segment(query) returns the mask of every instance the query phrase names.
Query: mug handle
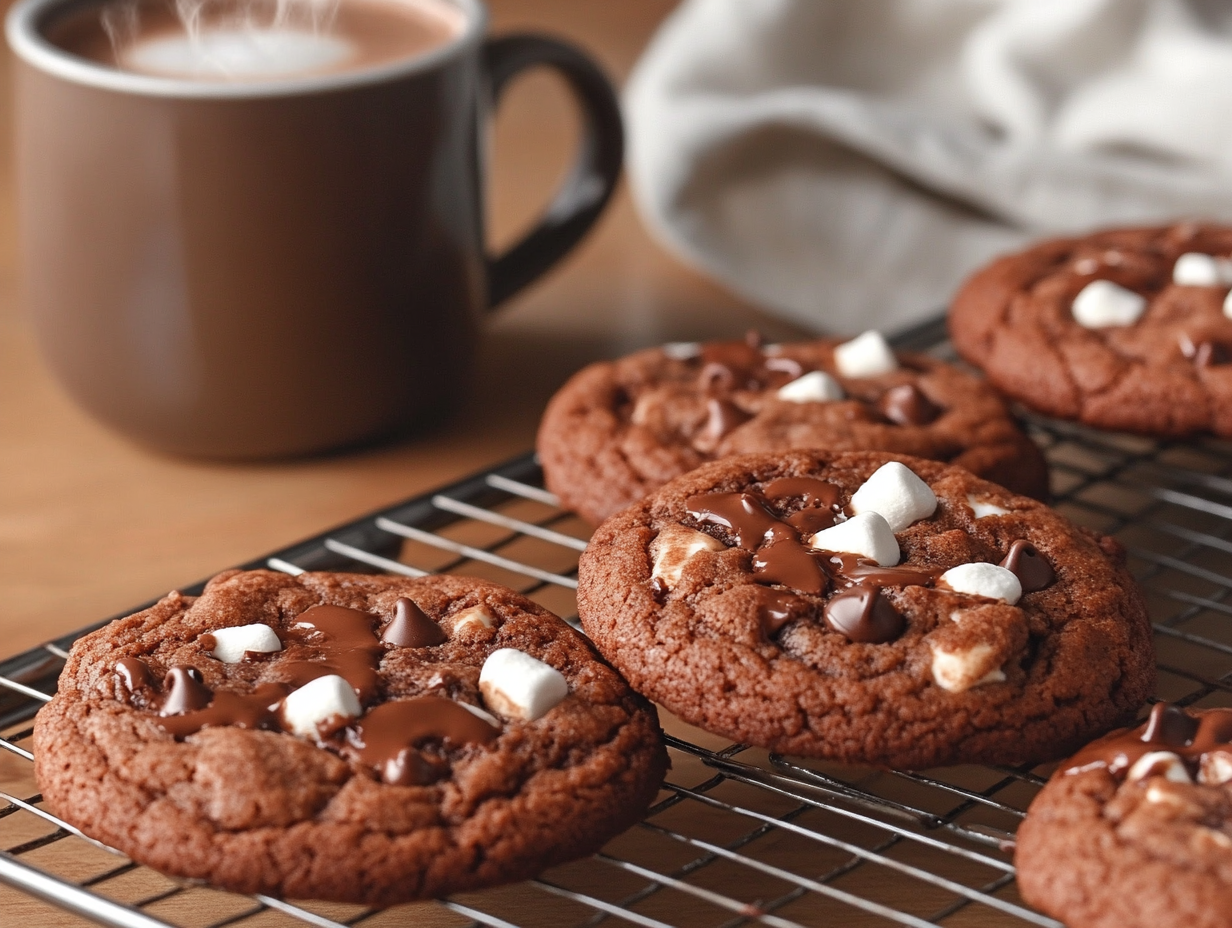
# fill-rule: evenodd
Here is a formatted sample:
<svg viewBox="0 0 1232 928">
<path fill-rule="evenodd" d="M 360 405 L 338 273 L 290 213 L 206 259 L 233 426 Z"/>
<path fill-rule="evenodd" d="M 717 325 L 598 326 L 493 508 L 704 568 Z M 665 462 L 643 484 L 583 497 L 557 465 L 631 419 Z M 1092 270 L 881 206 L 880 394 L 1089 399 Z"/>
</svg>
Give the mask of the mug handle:
<svg viewBox="0 0 1232 928">
<path fill-rule="evenodd" d="M 493 106 L 514 77 L 527 68 L 543 65 L 554 69 L 565 79 L 579 104 L 584 122 L 576 161 L 534 228 L 502 254 L 487 257 L 488 307 L 493 309 L 548 270 L 582 238 L 601 213 L 614 190 L 620 172 L 624 142 L 623 124 L 615 91 L 595 62 L 575 47 L 547 37 L 526 34 L 505 36 L 487 41 L 483 51 L 484 68 Z"/>
</svg>

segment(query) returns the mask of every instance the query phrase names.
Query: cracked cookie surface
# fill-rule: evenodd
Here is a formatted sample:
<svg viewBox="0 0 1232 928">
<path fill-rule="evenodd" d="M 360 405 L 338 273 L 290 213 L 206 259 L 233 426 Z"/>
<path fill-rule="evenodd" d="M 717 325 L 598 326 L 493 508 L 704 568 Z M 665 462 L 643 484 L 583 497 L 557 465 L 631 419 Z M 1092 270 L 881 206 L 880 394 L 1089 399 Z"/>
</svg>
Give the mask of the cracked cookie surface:
<svg viewBox="0 0 1232 928">
<path fill-rule="evenodd" d="M 1024 494 L 1043 499 L 1048 495 L 1048 472 L 1040 450 L 1017 426 L 1000 398 L 985 382 L 948 364 L 923 355 L 899 352 L 896 368 L 858 376 L 842 374 L 835 355 L 843 340 L 828 339 L 779 345 L 733 342 L 667 345 L 587 367 L 572 377 L 549 402 L 540 427 L 537 448 L 548 488 L 594 525 L 677 476 L 710 460 L 740 453 L 814 447 L 832 450 L 882 450 L 955 463 Z M 824 373 L 828 390 L 807 391 L 809 374 Z M 779 390 L 803 379 L 805 389 L 781 395 Z"/>
<path fill-rule="evenodd" d="M 954 299 L 948 320 L 952 339 L 961 356 L 982 369 L 996 388 L 1042 413 L 1105 428 L 1162 436 L 1179 436 L 1208 431 L 1224 437 L 1232 436 L 1232 320 L 1228 304 L 1231 281 L 1224 263 L 1232 253 L 1232 228 L 1188 223 L 1165 227 L 1109 230 L 1087 236 L 1046 241 L 1021 252 L 997 259 L 967 280 Z M 1080 298 L 1093 283 L 1105 291 L 1090 319 Z M 1194 275 L 1189 269 L 1194 264 L 1211 266 L 1211 273 Z"/>
<path fill-rule="evenodd" d="M 1146 724 L 1101 739 L 1066 761 L 1034 800 L 1018 832 L 1015 856 L 1018 882 L 1026 900 L 1074 928 L 1220 928 L 1232 927 L 1232 709 L 1184 710 L 1161 703 L 1154 706 Z"/>
<path fill-rule="evenodd" d="M 1151 691 L 1155 676 L 1151 632 L 1142 598 L 1123 566 L 1118 543 L 1078 529 L 1053 510 L 947 464 L 870 452 L 788 452 L 734 457 L 705 465 L 603 523 L 580 560 L 578 601 L 583 626 L 602 652 L 638 691 L 703 729 L 781 752 L 916 769 L 963 762 L 1012 763 L 1056 758 L 1131 715 Z"/>
<path fill-rule="evenodd" d="M 215 577 L 197 599 L 173 593 L 143 612 L 115 622 L 75 642 L 54 699 L 37 714 L 34 733 L 36 775 L 49 807 L 85 832 L 160 870 L 242 892 L 387 904 L 527 878 L 548 866 L 589 853 L 638 819 L 658 790 L 667 762 L 654 709 L 631 690 L 582 637 L 558 618 L 515 592 L 485 581 L 449 576 L 416 579 L 320 573 L 292 577 L 267 571 L 230 572 Z"/>
</svg>

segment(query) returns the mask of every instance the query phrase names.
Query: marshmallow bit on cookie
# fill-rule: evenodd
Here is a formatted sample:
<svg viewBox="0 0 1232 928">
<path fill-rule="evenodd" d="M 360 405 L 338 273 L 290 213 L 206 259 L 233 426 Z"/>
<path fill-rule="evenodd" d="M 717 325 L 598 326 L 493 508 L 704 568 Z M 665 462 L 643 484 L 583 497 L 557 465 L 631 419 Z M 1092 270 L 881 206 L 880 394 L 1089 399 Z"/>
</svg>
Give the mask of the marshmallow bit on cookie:
<svg viewBox="0 0 1232 928">
<path fill-rule="evenodd" d="M 1175 753 L 1164 751 L 1155 751 L 1143 755 L 1130 767 L 1125 778 L 1132 783 L 1156 776 L 1161 776 L 1170 781 L 1180 783 L 1190 783 L 1192 780 L 1181 758 Z"/>
<path fill-rule="evenodd" d="M 1230 291 L 1228 295 L 1225 297 L 1222 308 L 1223 314 L 1226 318 L 1232 319 L 1232 291 Z"/>
<path fill-rule="evenodd" d="M 720 551 L 726 547 L 723 543 L 704 533 L 676 523 L 670 523 L 662 528 L 650 545 L 649 552 L 653 561 L 651 575 L 652 579 L 659 579 L 670 589 L 678 583 L 687 562 L 696 554 L 703 551 Z"/>
<path fill-rule="evenodd" d="M 352 686 L 344 677 L 334 674 L 315 678 L 286 696 L 282 701 L 281 715 L 285 726 L 298 737 L 318 739 L 322 733 L 322 726 L 334 727 L 360 715 L 363 711 Z"/>
<path fill-rule="evenodd" d="M 877 512 L 888 522 L 893 533 L 903 531 L 914 522 L 931 516 L 937 508 L 937 499 L 930 487 L 906 466 L 898 462 L 888 462 L 872 474 L 852 496 L 850 506 L 852 513 Z"/>
<path fill-rule="evenodd" d="M 496 619 L 485 605 L 480 604 L 461 610 L 452 617 L 452 629 L 454 634 L 461 633 L 465 634 L 493 628 L 497 623 Z"/>
<path fill-rule="evenodd" d="M 871 559 L 881 566 L 886 567 L 897 565 L 900 558 L 900 550 L 892 529 L 884 517 L 876 512 L 865 512 L 812 535 L 809 544 L 815 549 L 840 553 L 854 554 Z"/>
<path fill-rule="evenodd" d="M 846 395 L 838 381 L 823 371 L 811 371 L 779 388 L 777 395 L 780 399 L 796 403 L 829 402 L 843 399 Z"/>
<path fill-rule="evenodd" d="M 213 657 L 224 663 L 238 663 L 243 661 L 248 653 L 268 653 L 282 650 L 282 643 L 272 628 L 265 624 L 258 623 L 241 626 L 221 628 L 208 633 L 214 639 L 214 646 L 210 652 Z"/>
<path fill-rule="evenodd" d="M 495 716 L 481 708 L 465 702 L 457 701 L 457 704 L 472 714 L 498 729 L 501 727 L 501 723 Z"/>
<path fill-rule="evenodd" d="M 480 672 L 479 686 L 486 704 L 499 716 L 526 721 L 535 721 L 564 699 L 568 692 L 568 684 L 563 675 L 553 667 L 521 651 L 509 647 L 495 650 L 486 660 Z"/>
<path fill-rule="evenodd" d="M 670 359 L 683 361 L 688 360 L 698 357 L 701 353 L 702 349 L 700 344 L 696 342 L 671 342 L 663 345 L 661 351 Z"/>
<path fill-rule="evenodd" d="M 834 350 L 834 361 L 839 374 L 845 377 L 869 377 L 889 372 L 897 369 L 898 365 L 893 352 L 881 333 L 875 330 L 869 330 L 852 340 L 837 346 Z"/>
<path fill-rule="evenodd" d="M 1198 778 L 1201 783 L 1211 785 L 1218 785 L 1232 781 L 1232 750 L 1214 750 L 1205 752 L 1201 756 Z"/>
<path fill-rule="evenodd" d="M 962 564 L 948 570 L 939 578 L 938 585 L 944 585 L 955 592 L 1001 600 L 1010 605 L 1017 603 L 1023 594 L 1020 579 L 1010 569 L 983 562 Z"/>
<path fill-rule="evenodd" d="M 967 494 L 967 501 L 973 512 L 976 519 L 980 519 L 993 516 L 1006 514 L 1011 511 L 988 501 L 980 500 L 971 494 Z"/>
<path fill-rule="evenodd" d="M 933 677 L 937 685 L 949 692 L 960 693 L 976 686 L 1005 681 L 1006 677 L 1000 666 L 995 648 L 986 644 L 979 644 L 963 649 L 954 649 L 933 643 L 932 648 L 933 653 L 931 668 Z"/>
<path fill-rule="evenodd" d="M 1090 329 L 1118 326 L 1128 326 L 1139 320 L 1146 308 L 1147 302 L 1144 297 L 1109 280 L 1099 279 L 1088 283 L 1074 298 L 1071 308 L 1073 317 L 1082 326 Z"/>
<path fill-rule="evenodd" d="M 1184 286 L 1215 287 L 1232 285 L 1232 260 L 1203 253 L 1190 252 L 1181 255 L 1174 264 L 1173 273 L 1173 283 Z"/>
</svg>

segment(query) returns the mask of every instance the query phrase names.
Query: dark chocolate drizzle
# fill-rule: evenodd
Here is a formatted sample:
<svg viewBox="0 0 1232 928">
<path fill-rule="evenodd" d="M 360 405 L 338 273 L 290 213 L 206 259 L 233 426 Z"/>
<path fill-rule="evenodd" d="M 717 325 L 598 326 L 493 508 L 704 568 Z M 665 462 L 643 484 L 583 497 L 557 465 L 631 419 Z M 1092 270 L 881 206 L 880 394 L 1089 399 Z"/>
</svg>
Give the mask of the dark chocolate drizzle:
<svg viewBox="0 0 1232 928">
<path fill-rule="evenodd" d="M 1044 556 L 1031 544 L 1024 540 L 1017 540 L 1012 543 L 1006 556 L 998 565 L 1014 573 L 1019 580 L 1024 594 L 1041 590 L 1052 584 L 1055 579 L 1055 571 Z"/>
<path fill-rule="evenodd" d="M 842 501 L 841 488 L 816 478 L 781 478 L 767 482 L 759 492 L 752 491 L 704 494 L 687 499 L 687 513 L 700 524 L 717 526 L 741 548 L 753 552 L 752 569 L 756 582 L 786 586 L 799 593 L 823 595 L 833 584 L 839 588 L 860 587 L 850 595 L 839 593 L 829 601 L 835 604 L 833 618 L 827 603 L 824 614 L 828 625 L 855 641 L 889 641 L 901 634 L 907 622 L 878 591 L 883 586 L 932 585 L 943 571 L 927 567 L 882 567 L 857 555 L 813 550 L 801 538 L 833 524 Z M 783 518 L 776 513 L 772 503 L 799 499 L 805 507 Z M 763 606 L 760 619 L 768 637 L 774 635 L 784 623 L 768 616 Z"/>
<path fill-rule="evenodd" d="M 149 667 L 145 662 L 137 658 L 122 658 L 115 664 L 115 670 L 127 690 L 132 693 L 153 687 L 154 679 Z"/>
<path fill-rule="evenodd" d="M 1151 752 L 1166 751 L 1178 755 L 1192 773 L 1200 766 L 1203 755 L 1211 751 L 1232 750 L 1232 709 L 1208 709 L 1195 716 L 1176 706 L 1161 702 L 1153 706 L 1147 721 L 1136 728 L 1122 730 L 1093 743 L 1070 759 L 1063 772 L 1070 774 L 1103 767 L 1120 779 L 1143 756 Z"/>
<path fill-rule="evenodd" d="M 416 763 L 413 749 L 427 742 L 440 742 L 447 747 L 461 747 L 468 744 L 491 742 L 501 731 L 450 699 L 432 696 L 423 696 L 381 704 L 370 711 L 348 729 L 342 753 L 376 770 L 385 782 L 403 785 L 417 785 L 435 779 L 435 768 L 420 757 Z"/>
<path fill-rule="evenodd" d="M 272 683 L 258 686 L 254 692 L 246 694 L 220 690 L 213 693 L 207 707 L 203 707 L 178 715 L 166 715 L 158 723 L 178 740 L 206 728 L 227 726 L 252 729 L 278 730 L 281 726 L 278 714 L 279 703 L 291 689 L 283 684 Z"/>
<path fill-rule="evenodd" d="M 893 423 L 902 426 L 916 426 L 928 424 L 936 420 L 944 410 L 932 401 L 914 384 L 902 384 L 886 391 L 877 403 L 877 410 Z"/>
<path fill-rule="evenodd" d="M 823 616 L 828 626 L 846 636 L 850 641 L 864 643 L 885 643 L 898 637 L 906 629 L 906 620 L 882 594 L 881 589 L 875 585 L 861 583 L 854 585 L 830 598 L 824 607 Z"/>
<path fill-rule="evenodd" d="M 434 622 L 409 598 L 401 597 L 395 603 L 395 616 L 382 632 L 381 640 L 386 646 L 417 648 L 435 646 L 448 640 L 447 634 Z"/>
<path fill-rule="evenodd" d="M 175 666 L 169 669 L 163 680 L 164 699 L 159 711 L 160 716 L 174 716 L 202 709 L 209 705 L 214 695 L 210 689 L 204 685 L 200 671 L 193 667 Z"/>
<path fill-rule="evenodd" d="M 361 704 L 366 704 L 376 697 L 378 690 L 377 670 L 384 648 L 373 629 L 380 619 L 372 614 L 351 608 L 329 605 L 318 605 L 307 610 L 299 616 L 291 631 L 303 643 L 318 650 L 322 657 L 317 660 L 296 660 L 283 663 L 279 666 L 296 688 L 321 676 L 336 674 L 346 679 L 355 690 Z"/>
<path fill-rule="evenodd" d="M 761 590 L 758 606 L 758 615 L 763 631 L 768 638 L 773 637 L 786 624 L 794 618 L 807 611 L 808 605 L 804 600 L 789 593 L 770 590 Z"/>
</svg>

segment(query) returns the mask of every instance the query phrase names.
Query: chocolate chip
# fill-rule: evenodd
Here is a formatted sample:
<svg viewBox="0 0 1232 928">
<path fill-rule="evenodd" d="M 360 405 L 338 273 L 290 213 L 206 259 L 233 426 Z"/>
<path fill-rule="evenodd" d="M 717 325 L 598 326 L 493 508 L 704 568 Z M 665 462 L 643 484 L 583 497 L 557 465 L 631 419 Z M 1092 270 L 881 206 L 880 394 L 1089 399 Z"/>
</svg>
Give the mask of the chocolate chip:
<svg viewBox="0 0 1232 928">
<path fill-rule="evenodd" d="M 928 424 L 936 420 L 944 410 L 933 402 L 913 384 L 903 384 L 887 391 L 878 402 L 878 411 L 892 422 L 901 426 L 916 426 Z"/>
<path fill-rule="evenodd" d="M 832 597 L 825 605 L 823 614 L 827 625 L 852 641 L 864 643 L 885 643 L 898 637 L 906 628 L 906 620 L 889 602 L 877 587 L 859 584 Z"/>
<path fill-rule="evenodd" d="M 166 692 L 163 704 L 159 712 L 160 716 L 171 716 L 205 708 L 212 702 L 214 693 L 201 682 L 203 678 L 199 670 L 191 667 L 176 666 L 171 668 L 164 678 L 163 687 Z"/>
<path fill-rule="evenodd" d="M 1055 580 L 1055 572 L 1043 555 L 1031 544 L 1024 540 L 1017 540 L 1011 544 L 1009 551 L 999 565 L 1013 572 L 1019 580 L 1024 594 L 1046 588 Z"/>
<path fill-rule="evenodd" d="M 395 616 L 382 632 L 381 641 L 387 645 L 397 647 L 421 648 L 441 644 L 448 640 L 447 634 L 408 598 L 400 596 L 395 605 Z"/>
</svg>

